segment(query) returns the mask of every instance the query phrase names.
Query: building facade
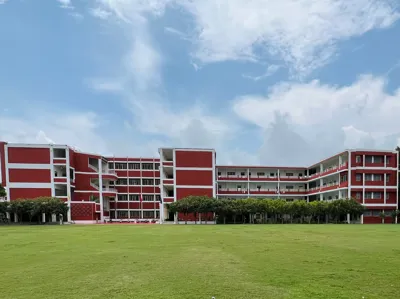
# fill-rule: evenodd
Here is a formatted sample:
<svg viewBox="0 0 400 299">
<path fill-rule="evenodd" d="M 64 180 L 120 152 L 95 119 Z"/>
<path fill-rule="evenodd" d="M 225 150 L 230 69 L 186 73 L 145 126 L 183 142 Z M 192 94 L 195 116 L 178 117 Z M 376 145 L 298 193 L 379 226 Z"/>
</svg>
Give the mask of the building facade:
<svg viewBox="0 0 400 299">
<path fill-rule="evenodd" d="M 0 142 L 0 182 L 6 188 L 8 201 L 24 198 L 34 198 L 42 196 L 52 196 L 64 200 L 69 206 L 68 220 L 85 223 L 102 222 L 108 219 L 128 220 L 147 219 L 156 219 L 162 221 L 174 221 L 174 216 L 168 210 L 168 204 L 190 195 L 203 195 L 219 198 L 280 198 L 288 201 L 299 200 L 313 201 L 318 200 L 333 200 L 341 198 L 353 198 L 366 206 L 367 210 L 361 219 L 362 223 L 381 223 L 379 215 L 383 210 L 388 216 L 388 223 L 392 211 L 399 207 L 398 188 L 399 156 L 397 151 L 347 150 L 308 167 L 240 166 L 216 166 L 216 152 L 212 149 L 159 148 L 159 158 L 110 157 L 80 152 L 66 145 L 18 144 Z M 179 220 L 195 220 L 190 216 L 178 215 Z"/>
</svg>

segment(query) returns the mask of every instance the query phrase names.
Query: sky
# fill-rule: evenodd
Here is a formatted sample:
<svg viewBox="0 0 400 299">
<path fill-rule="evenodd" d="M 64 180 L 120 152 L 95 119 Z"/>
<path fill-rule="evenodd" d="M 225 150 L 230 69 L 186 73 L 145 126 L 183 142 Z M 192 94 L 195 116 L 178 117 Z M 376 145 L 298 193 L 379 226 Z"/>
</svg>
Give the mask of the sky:
<svg viewBox="0 0 400 299">
<path fill-rule="evenodd" d="M 82 151 L 116 156 L 157 157 L 159 147 L 213 148 L 217 151 L 217 164 L 241 165 L 308 166 L 324 158 L 350 148 L 394 149 L 400 142 L 400 1 L 394 0 L 117 0 L 0 0 L 0 140 L 10 142 L 67 144 Z"/>
</svg>

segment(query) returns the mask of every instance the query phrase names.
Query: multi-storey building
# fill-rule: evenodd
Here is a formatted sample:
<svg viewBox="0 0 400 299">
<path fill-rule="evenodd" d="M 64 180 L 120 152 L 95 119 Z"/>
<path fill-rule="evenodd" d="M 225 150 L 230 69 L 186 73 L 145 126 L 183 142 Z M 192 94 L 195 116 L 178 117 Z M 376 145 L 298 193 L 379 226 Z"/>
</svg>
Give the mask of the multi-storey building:
<svg viewBox="0 0 400 299">
<path fill-rule="evenodd" d="M 390 217 L 391 211 L 398 208 L 398 171 L 399 160 L 397 151 L 357 150 L 348 150 L 308 167 L 238 166 L 215 166 L 216 154 L 213 149 L 197 149 L 165 148 L 159 149 L 159 158 L 105 157 L 95 154 L 83 153 L 65 145 L 15 144 L 0 142 L 0 181 L 7 190 L 7 200 L 11 201 L 20 198 L 33 198 L 41 196 L 54 196 L 65 200 L 70 208 L 68 220 L 78 222 L 93 222 L 108 219 L 158 219 L 162 221 L 174 220 L 168 209 L 169 203 L 179 200 L 189 195 L 205 195 L 218 198 L 280 198 L 289 201 L 302 199 L 307 201 L 322 200 L 330 200 L 352 197 L 367 207 L 367 211 L 360 220 L 364 223 L 380 223 L 379 214 L 383 211 Z M 184 220 L 184 215 L 179 215 L 179 220 Z M 187 216 L 191 221 L 193 216 Z"/>
</svg>

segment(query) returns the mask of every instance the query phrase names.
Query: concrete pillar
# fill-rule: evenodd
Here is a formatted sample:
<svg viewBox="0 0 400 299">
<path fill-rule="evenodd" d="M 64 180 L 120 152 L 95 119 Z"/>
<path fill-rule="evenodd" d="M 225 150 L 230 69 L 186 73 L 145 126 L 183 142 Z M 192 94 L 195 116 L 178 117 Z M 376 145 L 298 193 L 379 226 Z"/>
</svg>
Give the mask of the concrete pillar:
<svg viewBox="0 0 400 299">
<path fill-rule="evenodd" d="M 14 214 L 14 222 L 17 223 L 18 221 L 18 216 L 15 212 Z"/>
<path fill-rule="evenodd" d="M 360 223 L 363 224 L 363 215 L 361 215 L 360 219 Z"/>
<path fill-rule="evenodd" d="M 42 222 L 45 223 L 46 223 L 46 214 L 44 213 L 42 213 Z"/>
<path fill-rule="evenodd" d="M 351 221 L 350 217 L 350 214 L 347 214 L 347 223 L 350 224 L 350 219 Z"/>
<path fill-rule="evenodd" d="M 51 217 L 51 222 L 56 222 L 56 214 L 52 214 Z"/>
</svg>

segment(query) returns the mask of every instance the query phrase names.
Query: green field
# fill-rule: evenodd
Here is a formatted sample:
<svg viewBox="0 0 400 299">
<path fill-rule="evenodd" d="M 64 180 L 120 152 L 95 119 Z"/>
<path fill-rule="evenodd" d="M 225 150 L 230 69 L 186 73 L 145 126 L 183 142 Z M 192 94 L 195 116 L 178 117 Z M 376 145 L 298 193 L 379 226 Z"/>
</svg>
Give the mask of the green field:
<svg viewBox="0 0 400 299">
<path fill-rule="evenodd" d="M 250 298 L 254 299 L 281 298 L 375 298 L 400 299 L 400 225 L 217 225 L 159 225 L 147 226 L 121 225 L 91 226 L 65 225 L 61 226 L 22 226 L 0 227 L 0 264 L 2 271 L 0 278 L 1 298 L 24 299 L 67 298 L 117 298 L 210 299 L 213 295 L 217 299 Z"/>
</svg>

